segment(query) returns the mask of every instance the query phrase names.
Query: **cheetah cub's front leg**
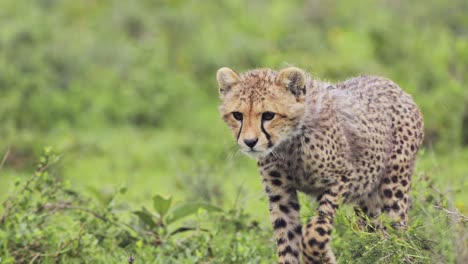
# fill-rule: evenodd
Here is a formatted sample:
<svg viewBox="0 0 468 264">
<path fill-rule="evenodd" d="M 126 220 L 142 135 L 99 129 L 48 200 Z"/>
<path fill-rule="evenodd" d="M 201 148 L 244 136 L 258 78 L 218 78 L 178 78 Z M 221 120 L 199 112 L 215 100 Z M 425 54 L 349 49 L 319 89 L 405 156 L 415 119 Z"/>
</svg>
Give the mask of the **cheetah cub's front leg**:
<svg viewBox="0 0 468 264">
<path fill-rule="evenodd" d="M 280 264 L 300 264 L 301 240 L 302 230 L 300 220 L 299 209 L 300 209 L 296 190 L 292 189 L 286 172 L 276 168 L 271 168 L 269 169 L 261 169 L 261 173 L 264 187 L 269 199 L 270 218 L 274 229 L 274 233 L 277 243 L 277 252 Z"/>
<path fill-rule="evenodd" d="M 330 189 L 324 192 L 324 194 L 318 197 L 319 206 L 318 209 L 318 215 L 311 218 L 304 229 L 304 233 L 302 243 L 304 262 L 308 264 L 323 263 L 328 263 L 332 264 L 337 262 L 330 246 L 331 237 L 331 233 L 333 225 L 334 217 L 338 208 L 338 188 L 334 189 Z"/>
<path fill-rule="evenodd" d="M 304 231 L 302 231 L 299 211 L 300 207 L 298 202 L 297 191 L 291 187 L 291 181 L 292 177 L 279 167 L 271 166 L 261 169 L 264 187 L 269 199 L 270 218 L 272 223 L 277 244 L 277 251 L 280 264 L 287 264 L 300 263 L 300 252 L 302 252 L 304 263 L 308 264 L 323 263 L 336 263 L 335 257 L 332 251 L 330 244 L 334 217 L 338 208 L 338 188 L 333 188 L 326 191 L 318 198 L 319 205 L 318 210 L 318 215 L 310 219 Z"/>
</svg>

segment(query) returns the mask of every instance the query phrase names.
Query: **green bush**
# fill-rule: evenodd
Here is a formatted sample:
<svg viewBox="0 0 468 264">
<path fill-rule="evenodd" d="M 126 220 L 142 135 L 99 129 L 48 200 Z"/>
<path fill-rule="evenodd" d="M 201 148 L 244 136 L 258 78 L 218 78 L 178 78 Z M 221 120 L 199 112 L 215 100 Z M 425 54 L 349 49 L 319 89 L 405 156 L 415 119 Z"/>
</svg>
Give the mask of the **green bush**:
<svg viewBox="0 0 468 264">
<path fill-rule="evenodd" d="M 153 196 L 153 209 L 132 210 L 120 196 L 127 191 L 123 187 L 97 204 L 82 194 L 71 189 L 69 184 L 60 177 L 55 165 L 61 158 L 48 147 L 42 156 L 35 172 L 28 180 L 15 182 L 15 191 L 3 201 L 3 212 L 0 216 L 1 263 L 121 263 L 132 257 L 136 263 L 270 263 L 275 261 L 275 247 L 271 227 L 265 228 L 238 207 L 227 211 L 208 203 L 200 202 L 172 203 L 172 199 L 157 195 Z M 340 263 L 435 263 L 453 263 L 456 259 L 455 253 L 457 237 L 453 236 L 459 228 L 462 233 L 467 218 L 456 220 L 439 209 L 447 206 L 447 199 L 442 195 L 434 195 L 433 183 L 426 179 L 419 179 L 422 184 L 415 191 L 414 208 L 412 212 L 412 223 L 405 232 L 392 230 L 386 218 L 381 219 L 389 232 L 366 232 L 357 228 L 356 217 L 345 208 L 339 210 L 336 220 L 336 228 L 332 243 Z M 303 214 L 305 220 L 311 216 L 307 209 Z M 446 228 L 450 221 L 452 226 Z"/>
</svg>

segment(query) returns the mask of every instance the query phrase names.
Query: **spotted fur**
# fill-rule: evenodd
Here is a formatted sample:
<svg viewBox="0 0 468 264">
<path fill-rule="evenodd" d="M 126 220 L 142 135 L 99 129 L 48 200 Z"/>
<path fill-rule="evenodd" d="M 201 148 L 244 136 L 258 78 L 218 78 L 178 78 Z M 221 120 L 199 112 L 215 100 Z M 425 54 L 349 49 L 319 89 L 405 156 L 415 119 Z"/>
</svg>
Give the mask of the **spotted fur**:
<svg viewBox="0 0 468 264">
<path fill-rule="evenodd" d="M 335 213 L 341 203 L 354 203 L 360 216 L 374 218 L 383 212 L 387 214 L 400 229 L 407 225 L 410 200 L 409 194 L 416 155 L 423 140 L 423 124 L 422 115 L 411 97 L 390 80 L 373 76 L 361 76 L 335 84 L 315 80 L 298 68 L 291 67 L 278 72 L 270 69 L 256 69 L 240 75 L 227 68 L 219 69 L 217 76 L 222 102 L 220 109 L 222 117 L 231 128 L 241 149 L 247 154 L 257 159 L 265 190 L 268 196 L 270 215 L 276 239 L 279 263 L 300 263 L 301 255 L 304 263 L 336 263 L 335 257 L 330 246 L 331 235 Z M 317 214 L 302 227 L 299 214 L 298 191 L 314 196 L 318 203 Z"/>
</svg>

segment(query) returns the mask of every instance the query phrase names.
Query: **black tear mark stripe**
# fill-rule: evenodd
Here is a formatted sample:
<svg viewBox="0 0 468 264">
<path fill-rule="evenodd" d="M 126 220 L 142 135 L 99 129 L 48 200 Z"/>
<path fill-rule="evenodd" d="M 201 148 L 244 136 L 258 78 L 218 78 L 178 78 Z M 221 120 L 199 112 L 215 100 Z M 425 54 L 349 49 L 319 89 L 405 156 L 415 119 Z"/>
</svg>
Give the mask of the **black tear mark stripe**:
<svg viewBox="0 0 468 264">
<path fill-rule="evenodd" d="M 265 129 L 264 126 L 264 122 L 262 119 L 261 125 L 261 129 L 262 131 L 265 135 L 268 141 L 268 148 L 271 148 L 273 145 L 271 141 L 271 137 Z"/>
<path fill-rule="evenodd" d="M 241 125 L 239 131 L 237 135 L 237 140 L 238 142 L 243 126 L 243 121 L 241 121 Z"/>
</svg>

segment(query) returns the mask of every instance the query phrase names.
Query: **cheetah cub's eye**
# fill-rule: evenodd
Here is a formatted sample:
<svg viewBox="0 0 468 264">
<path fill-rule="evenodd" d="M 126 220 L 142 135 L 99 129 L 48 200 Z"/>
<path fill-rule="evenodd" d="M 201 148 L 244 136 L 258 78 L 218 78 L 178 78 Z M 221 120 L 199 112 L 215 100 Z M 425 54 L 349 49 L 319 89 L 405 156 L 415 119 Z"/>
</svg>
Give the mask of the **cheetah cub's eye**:
<svg viewBox="0 0 468 264">
<path fill-rule="evenodd" d="M 275 116 L 276 114 L 272 112 L 264 112 L 262 115 L 262 119 L 263 121 L 267 121 L 272 120 Z"/>
<path fill-rule="evenodd" d="M 240 121 L 244 120 L 243 119 L 243 117 L 242 113 L 238 112 L 232 112 L 233 117 L 237 120 Z"/>
</svg>

